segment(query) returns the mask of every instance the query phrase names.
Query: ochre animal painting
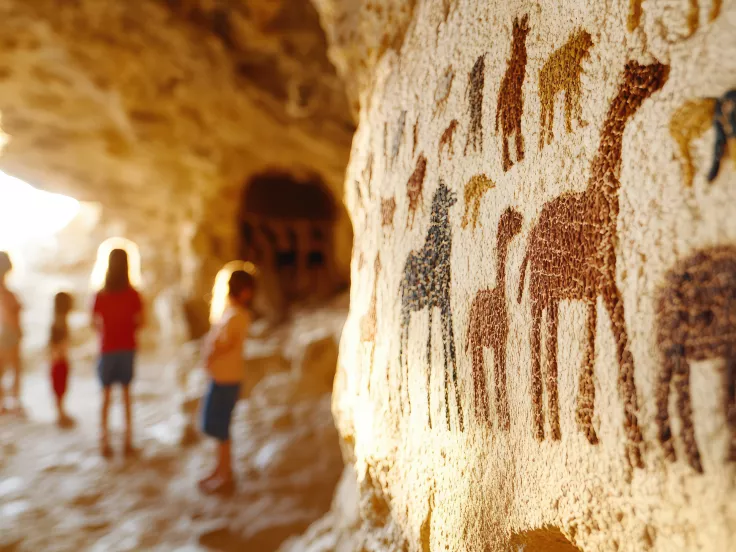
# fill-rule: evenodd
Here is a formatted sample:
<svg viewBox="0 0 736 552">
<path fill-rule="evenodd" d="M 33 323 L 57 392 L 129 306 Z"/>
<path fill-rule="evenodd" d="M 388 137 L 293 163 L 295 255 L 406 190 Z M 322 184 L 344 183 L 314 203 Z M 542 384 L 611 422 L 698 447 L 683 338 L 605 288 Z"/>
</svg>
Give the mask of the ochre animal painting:
<svg viewBox="0 0 736 552">
<path fill-rule="evenodd" d="M 709 182 L 713 182 L 718 175 L 723 157 L 730 149 L 730 154 L 734 164 L 736 165 L 736 88 L 715 101 L 714 113 L 713 124 L 715 133 L 714 154 L 713 162 L 708 175 Z"/>
<path fill-rule="evenodd" d="M 597 444 L 598 438 L 593 423 L 595 390 L 593 379 L 595 356 L 596 303 L 600 295 L 609 315 L 616 344 L 619 369 L 618 386 L 623 400 L 627 458 L 631 466 L 643 466 L 640 448 L 642 437 L 637 417 L 638 408 L 633 359 L 629 344 L 624 315 L 624 305 L 616 280 L 617 219 L 619 212 L 619 180 L 623 136 L 627 122 L 647 99 L 664 85 L 669 73 L 669 67 L 656 62 L 650 65 L 642 65 L 630 60 L 625 67 L 617 94 L 611 103 L 601 131 L 600 144 L 591 168 L 591 174 L 586 191 L 576 193 L 568 192 L 545 204 L 537 222 L 529 236 L 526 255 L 522 264 L 518 300 L 522 299 L 525 271 L 529 268 L 529 291 L 532 314 L 531 340 L 532 366 L 532 394 L 535 434 L 540 441 L 545 438 L 541 360 L 541 325 L 545 309 L 547 316 L 547 369 L 546 376 L 550 430 L 553 439 L 560 439 L 560 432 L 557 378 L 558 309 L 561 301 L 583 301 L 587 307 L 587 351 L 580 378 L 576 419 L 591 444 Z"/>
<path fill-rule="evenodd" d="M 639 27 L 643 13 L 642 6 L 643 0 L 630 0 L 630 4 L 627 25 L 629 32 L 632 32 Z M 697 30 L 699 26 L 699 21 L 700 9 L 699 0 L 689 0 L 689 4 L 687 18 L 688 33 L 687 37 L 692 36 Z M 712 0 L 711 9 L 709 13 L 709 22 L 713 21 L 719 16 L 722 6 L 723 0 Z"/>
<path fill-rule="evenodd" d="M 694 178 L 695 170 L 690 148 L 692 142 L 703 135 L 712 126 L 715 104 L 715 100 L 710 98 L 688 101 L 675 111 L 669 123 L 670 134 L 679 148 L 684 183 L 688 187 L 692 186 Z"/>
<path fill-rule="evenodd" d="M 495 124 L 495 132 L 502 131 L 502 162 L 504 171 L 508 171 L 513 165 L 509 153 L 508 141 L 513 133 L 515 135 L 516 145 L 516 163 L 524 160 L 524 144 L 521 125 L 523 110 L 523 85 L 525 77 L 527 59 L 526 40 L 529 31 L 528 18 L 526 13 L 521 19 L 515 18 L 513 25 L 511 54 L 507 62 L 507 68 L 501 83 L 498 97 Z"/>
<path fill-rule="evenodd" d="M 464 212 L 461 224 L 462 228 L 466 228 L 470 221 L 474 230 L 477 227 L 482 197 L 485 192 L 495 187 L 495 183 L 484 174 L 473 175 L 466 184 L 464 192 L 464 197 L 465 203 Z"/>
<path fill-rule="evenodd" d="M 450 430 L 451 419 L 448 392 L 450 381 L 449 365 L 452 365 L 452 384 L 454 388 L 459 428 L 464 431 L 463 413 L 458 381 L 451 301 L 451 267 L 452 235 L 449 217 L 449 208 L 457 202 L 455 194 L 440 179 L 440 184 L 433 197 L 429 227 L 422 249 L 410 251 L 405 264 L 399 290 L 401 303 L 400 326 L 401 330 L 399 350 L 399 395 L 403 396 L 402 390 L 405 385 L 407 405 L 411 408 L 408 358 L 404 363 L 404 351 L 409 339 L 409 327 L 412 313 L 428 309 L 429 319 L 429 329 L 427 341 L 427 401 L 429 425 L 432 426 L 431 407 L 431 377 L 432 323 L 434 308 L 440 309 L 444 358 L 444 397 L 447 426 Z"/>
<path fill-rule="evenodd" d="M 417 118 L 414 125 L 413 124 L 412 141 L 412 157 L 415 155 L 416 149 L 418 142 L 418 140 L 419 116 Z"/>
<path fill-rule="evenodd" d="M 491 348 L 494 354 L 495 405 L 499 428 L 508 432 L 510 425 L 510 421 L 506 385 L 506 348 L 509 328 L 505 286 L 506 262 L 508 246 L 513 237 L 520 232 L 522 225 L 522 215 L 509 207 L 503 213 L 498 224 L 496 256 L 496 287 L 492 289 L 482 289 L 476 295 L 471 306 L 466 345 L 466 350 L 470 349 L 472 356 L 472 367 L 474 391 L 474 402 L 476 415 L 487 424 L 491 425 L 484 361 L 484 349 Z"/>
<path fill-rule="evenodd" d="M 454 70 L 452 66 L 448 66 L 438 81 L 434 95 L 435 107 L 433 113 L 433 119 L 440 111 L 444 112 L 451 90 L 455 74 Z"/>
<path fill-rule="evenodd" d="M 368 368 L 364 373 L 367 381 L 366 385 L 368 392 L 370 392 L 372 371 L 374 358 L 377 329 L 377 295 L 378 281 L 381 268 L 380 253 L 377 253 L 374 263 L 374 279 L 373 288 L 368 310 L 364 316 L 360 319 L 360 343 L 369 345 L 370 349 L 369 364 Z"/>
<path fill-rule="evenodd" d="M 717 359 L 724 360 L 722 403 L 728 430 L 727 461 L 736 462 L 736 246 L 715 246 L 698 252 L 680 262 L 668 272 L 658 294 L 656 306 L 657 324 L 657 343 L 662 365 L 655 390 L 657 410 L 658 437 L 667 458 L 672 461 L 677 460 L 670 423 L 669 399 L 673 383 L 680 423 L 681 440 L 688 463 L 697 472 L 704 472 L 695 434 L 690 387 L 690 362 Z"/>
<path fill-rule="evenodd" d="M 393 196 L 389 198 L 381 198 L 381 223 L 382 227 L 386 227 L 393 228 L 393 223 L 394 215 L 396 208 L 396 202 Z"/>
<path fill-rule="evenodd" d="M 420 153 L 415 169 L 409 178 L 407 184 L 407 195 L 409 202 L 406 227 L 413 228 L 414 220 L 417 208 L 423 208 L 423 189 L 426 172 L 427 161 L 425 156 Z"/>
<path fill-rule="evenodd" d="M 564 112 L 566 132 L 572 132 L 571 118 L 575 117 L 581 126 L 588 125 L 582 118 L 582 112 L 580 103 L 582 63 L 588 56 L 593 43 L 591 35 L 586 30 L 580 30 L 570 37 L 567 42 L 551 55 L 544 64 L 539 75 L 539 91 L 541 107 L 539 146 L 540 150 L 553 139 L 555 100 L 558 93 L 564 92 L 565 96 Z"/>
<path fill-rule="evenodd" d="M 438 146 L 438 157 L 441 164 L 443 150 L 447 148 L 448 158 L 451 159 L 454 153 L 453 143 L 454 135 L 458 125 L 458 121 L 454 118 L 443 132 L 440 138 Z"/>
<path fill-rule="evenodd" d="M 471 71 L 468 76 L 468 82 L 466 90 L 466 98 L 468 102 L 469 116 L 470 120 L 468 134 L 463 154 L 467 154 L 468 146 L 472 143 L 473 151 L 482 150 L 483 144 L 482 111 L 484 82 L 485 64 L 485 55 L 481 55 L 476 61 Z"/>
</svg>

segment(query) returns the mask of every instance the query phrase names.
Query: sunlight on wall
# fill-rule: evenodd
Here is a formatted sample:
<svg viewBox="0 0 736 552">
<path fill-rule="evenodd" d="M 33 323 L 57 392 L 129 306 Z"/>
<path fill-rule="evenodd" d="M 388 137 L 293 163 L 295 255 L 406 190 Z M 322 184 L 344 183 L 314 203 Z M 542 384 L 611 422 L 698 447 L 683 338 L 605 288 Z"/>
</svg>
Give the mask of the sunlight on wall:
<svg viewBox="0 0 736 552">
<path fill-rule="evenodd" d="M 257 273 L 257 269 L 253 263 L 240 261 L 232 261 L 228 263 L 217 273 L 213 287 L 211 304 L 210 309 L 210 323 L 213 324 L 219 320 L 226 307 L 228 290 L 228 282 L 232 273 L 237 270 L 243 270 L 255 276 Z"/>
<path fill-rule="evenodd" d="M 107 270 L 109 253 L 114 249 L 124 249 L 128 255 L 129 273 L 131 283 L 135 288 L 140 288 L 142 280 L 140 255 L 138 246 L 133 241 L 120 237 L 114 237 L 106 240 L 99 246 L 94 267 L 90 279 L 90 288 L 93 290 L 98 290 L 103 287 Z"/>
<path fill-rule="evenodd" d="M 0 171 L 0 249 L 18 252 L 22 251 L 22 246 L 32 241 L 51 236 L 67 226 L 80 210 L 79 201 L 69 197 L 39 190 L 25 182 Z"/>
</svg>

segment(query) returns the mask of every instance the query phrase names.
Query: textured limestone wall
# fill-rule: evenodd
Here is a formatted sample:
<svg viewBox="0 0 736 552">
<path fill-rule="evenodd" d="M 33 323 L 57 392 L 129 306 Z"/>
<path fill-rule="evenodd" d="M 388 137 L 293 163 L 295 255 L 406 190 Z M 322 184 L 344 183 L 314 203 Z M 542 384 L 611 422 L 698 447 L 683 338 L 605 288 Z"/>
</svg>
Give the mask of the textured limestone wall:
<svg viewBox="0 0 736 552">
<path fill-rule="evenodd" d="M 354 64 L 359 84 L 360 118 L 346 181 L 346 198 L 355 230 L 350 315 L 343 334 L 333 407 L 347 459 L 354 464 L 360 492 L 362 520 L 377 531 L 399 524 L 409 550 L 575 550 L 733 550 L 736 525 L 736 430 L 734 386 L 736 355 L 736 178 L 731 137 L 717 173 L 711 169 L 727 134 L 733 138 L 733 101 L 724 94 L 736 86 L 736 2 L 464 1 L 451 2 L 319 2 L 338 68 Z M 373 21 L 385 18 L 384 48 L 375 28 L 340 15 L 347 6 Z"/>
</svg>

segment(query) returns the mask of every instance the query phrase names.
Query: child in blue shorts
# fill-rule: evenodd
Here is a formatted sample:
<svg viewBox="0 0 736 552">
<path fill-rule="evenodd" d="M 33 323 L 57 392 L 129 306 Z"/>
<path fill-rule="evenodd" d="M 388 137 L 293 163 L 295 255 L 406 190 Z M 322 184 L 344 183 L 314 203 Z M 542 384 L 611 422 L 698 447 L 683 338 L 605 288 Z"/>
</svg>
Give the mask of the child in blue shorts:
<svg viewBox="0 0 736 552">
<path fill-rule="evenodd" d="M 233 411 L 240 394 L 240 387 L 244 372 L 244 344 L 248 334 L 251 318 L 248 309 L 253 296 L 255 282 L 252 275 L 242 270 L 235 270 L 229 280 L 227 306 L 219 321 L 213 326 L 205 339 L 203 355 L 210 380 L 203 407 L 203 432 L 219 441 L 216 466 L 210 474 L 199 482 L 200 489 L 207 493 L 217 492 L 232 487 L 233 479 L 231 460 L 231 449 L 230 426 Z"/>
</svg>

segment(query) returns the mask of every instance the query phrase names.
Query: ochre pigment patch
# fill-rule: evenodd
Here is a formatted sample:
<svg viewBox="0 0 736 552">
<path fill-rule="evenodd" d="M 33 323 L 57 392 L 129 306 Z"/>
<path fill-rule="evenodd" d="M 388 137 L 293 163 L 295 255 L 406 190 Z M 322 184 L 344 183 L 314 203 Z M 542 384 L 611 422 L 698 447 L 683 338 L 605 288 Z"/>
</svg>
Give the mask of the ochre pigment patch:
<svg viewBox="0 0 736 552">
<path fill-rule="evenodd" d="M 389 198 L 381 200 L 381 226 L 384 227 L 393 228 L 393 221 L 396 208 L 396 202 L 393 196 Z"/>
<path fill-rule="evenodd" d="M 413 227 L 415 215 L 418 208 L 423 208 L 423 190 L 426 173 L 426 169 L 427 161 L 423 154 L 420 153 L 416 166 L 407 183 L 407 196 L 409 201 L 409 205 L 407 217 L 407 227 Z"/>
<path fill-rule="evenodd" d="M 682 167 L 684 184 L 688 187 L 692 187 L 695 170 L 690 150 L 691 142 L 700 137 L 711 128 L 713 121 L 715 101 L 709 98 L 687 101 L 673 114 L 669 124 L 670 134 L 677 144 L 679 148 Z"/>
<path fill-rule="evenodd" d="M 458 126 L 458 121 L 454 118 L 443 132 L 438 143 L 438 157 L 441 163 L 443 155 L 443 150 L 447 149 L 447 156 L 450 160 L 454 154 L 453 141 L 455 132 Z"/>
<path fill-rule="evenodd" d="M 466 183 L 464 193 L 464 200 L 465 204 L 463 218 L 461 224 L 461 228 L 466 228 L 468 223 L 472 222 L 472 228 L 475 229 L 478 223 L 482 196 L 488 191 L 496 187 L 492 180 L 484 174 L 475 175 Z"/>
</svg>

